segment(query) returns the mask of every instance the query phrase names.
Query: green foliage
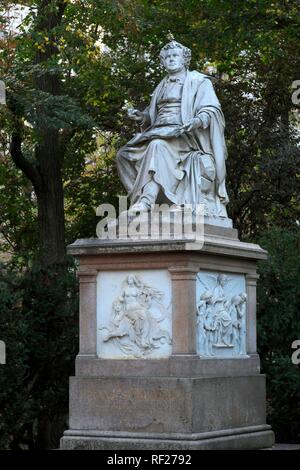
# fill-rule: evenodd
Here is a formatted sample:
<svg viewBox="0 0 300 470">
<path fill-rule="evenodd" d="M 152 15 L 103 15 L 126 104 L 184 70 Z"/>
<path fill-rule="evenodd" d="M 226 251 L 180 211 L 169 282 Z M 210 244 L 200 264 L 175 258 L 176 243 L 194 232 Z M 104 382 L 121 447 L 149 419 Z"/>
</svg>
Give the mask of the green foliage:
<svg viewBox="0 0 300 470">
<path fill-rule="evenodd" d="M 73 138 L 67 154 L 65 158 L 64 175 L 65 197 L 66 231 L 66 238 L 70 243 L 79 238 L 87 238 L 96 236 L 96 225 L 99 220 L 96 216 L 96 208 L 103 203 L 111 203 L 118 210 L 118 200 L 117 196 L 124 193 L 124 189 L 121 184 L 117 174 L 116 167 L 114 162 L 116 149 L 119 141 L 118 136 L 111 134 L 104 135 L 98 134 L 96 138 L 96 143 L 85 134 Z M 84 147 L 78 146 L 78 139 L 88 139 Z M 85 151 L 89 148 L 88 158 Z M 74 154 L 77 156 L 75 161 Z"/>
<path fill-rule="evenodd" d="M 20 259 L 22 258 L 27 260 L 32 257 L 37 247 L 38 242 L 37 237 L 37 218 L 36 203 L 31 184 L 28 184 L 28 180 L 24 176 L 21 171 L 16 169 L 13 163 L 9 157 L 0 154 L 0 231 L 3 235 L 0 239 L 0 252 L 8 253 L 14 255 Z"/>
<path fill-rule="evenodd" d="M 126 104 L 142 108 L 148 104 L 151 92 L 163 74 L 158 53 L 171 30 L 176 39 L 192 49 L 191 68 L 211 74 L 226 117 L 226 135 L 229 153 L 227 164 L 227 182 L 230 198 L 229 213 L 243 238 L 251 239 L 267 233 L 260 241 L 270 252 L 270 262 L 262 264 L 259 297 L 259 337 L 263 368 L 268 377 L 269 416 L 279 438 L 297 440 L 299 433 L 299 370 L 290 363 L 290 342 L 300 337 L 297 310 L 299 275 L 296 270 L 300 238 L 295 233 L 299 219 L 299 107 L 291 102 L 292 82 L 300 77 L 299 49 L 299 0 L 253 0 L 237 2 L 233 0 L 84 0 L 31 0 L 20 2 L 30 6 L 30 13 L 23 23 L 18 37 L 8 37 L 0 41 L 0 79 L 6 82 L 8 107 L 0 109 L 0 254 L 9 252 L 22 269 L 9 265 L 0 272 L 1 336 L 7 335 L 9 365 L 1 367 L 0 404 L 7 405 L 0 418 L 1 446 L 40 446 L 42 423 L 55 413 L 64 415 L 68 398 L 67 381 L 73 362 L 77 322 L 72 269 L 63 272 L 61 286 L 56 273 L 28 270 L 38 246 L 37 199 L 31 183 L 11 161 L 8 149 L 11 136 L 19 125 L 22 129 L 22 151 L 27 161 L 38 169 L 35 149 L 41 138 L 41 128 L 59 132 L 65 203 L 66 244 L 79 237 L 95 237 L 96 222 L 95 207 L 104 202 L 117 203 L 117 195 L 123 193 L 114 162 L 117 148 L 129 139 L 138 128 L 126 118 Z M 58 86 L 41 91 L 37 84 L 52 77 L 58 77 Z M 61 21 L 55 27 L 49 21 L 51 12 L 62 13 Z M 3 0 L 0 9 L 10 6 L 13 2 Z M 57 381 L 58 371 L 62 373 L 62 382 Z M 59 307 L 64 298 L 66 303 Z"/>
<path fill-rule="evenodd" d="M 299 78 L 300 68 L 299 55 L 295 53 L 298 46 L 299 17 L 297 0 L 270 2 L 266 0 L 243 2 L 207 0 L 197 1 L 167 0 L 163 2 L 142 0 L 104 1 L 88 0 L 84 2 L 65 2 L 61 25 L 37 30 L 47 12 L 38 9 L 38 16 L 33 7 L 41 8 L 42 1 L 31 2 L 32 11 L 24 23 L 22 34 L 16 39 L 14 53 L 7 45 L 0 50 L 0 74 L 7 84 L 8 99 L 34 128 L 26 128 L 26 137 L 23 144 L 28 149 L 27 158 L 34 162 L 33 144 L 37 137 L 35 129 L 45 125 L 58 129 L 66 146 L 65 181 L 70 181 L 69 169 L 84 165 L 97 146 L 97 166 L 109 167 L 109 173 L 114 178 L 114 184 L 98 183 L 106 187 L 107 203 L 115 197 L 114 187 L 118 186 L 113 154 L 105 161 L 112 134 L 115 140 L 115 149 L 129 138 L 136 129 L 135 124 L 126 119 L 126 102 L 142 107 L 148 104 L 150 94 L 163 74 L 158 55 L 169 30 L 179 40 L 192 49 L 192 68 L 213 74 L 227 122 L 226 136 L 229 151 L 227 183 L 231 202 L 229 212 L 242 237 L 254 237 L 273 224 L 292 228 L 299 217 L 299 179 L 298 170 L 300 161 L 299 136 L 295 112 L 297 108 L 291 101 L 292 81 Z M 83 169 L 75 175 L 76 187 L 76 206 L 80 206 L 86 222 L 87 184 L 90 175 L 91 191 L 95 184 L 91 172 L 87 175 Z M 34 82 L 36 77 L 41 77 L 57 73 L 61 80 L 59 93 L 37 91 Z M 46 54 L 50 46 L 56 52 L 41 63 L 35 64 L 35 55 Z M 49 9 L 61 8 L 62 0 L 49 1 Z M 74 207 L 71 193 L 66 191 L 67 207 Z M 92 207 L 91 203 L 88 209 L 91 221 Z M 100 142 L 96 139 L 100 132 L 103 137 Z M 8 121 L 3 127 L 9 130 Z M 85 226 L 78 221 L 77 226 Z M 73 217 L 67 223 L 72 224 Z"/>
<path fill-rule="evenodd" d="M 300 339 L 299 307 L 300 303 L 300 273 L 299 269 L 300 259 L 300 235 L 299 230 L 290 232 L 282 229 L 273 228 L 259 239 L 259 243 L 269 252 L 269 258 L 267 262 L 261 263 L 259 271 L 260 275 L 260 280 L 258 284 L 258 344 L 262 365 L 262 371 L 267 375 L 268 418 L 273 427 L 278 442 L 300 442 L 300 373 L 299 366 L 292 364 L 291 357 L 293 350 L 291 346 L 293 341 Z"/>
<path fill-rule="evenodd" d="M 46 271 L 39 268 L 27 269 L 19 265 L 0 266 L 0 324 L 1 338 L 6 344 L 7 364 L 0 367 L 0 447 L 6 449 L 30 449 L 43 448 L 47 445 L 56 448 L 60 437 L 67 424 L 69 376 L 73 374 L 74 363 L 78 340 L 78 296 L 73 261 L 69 261 L 65 266 L 54 266 Z"/>
</svg>

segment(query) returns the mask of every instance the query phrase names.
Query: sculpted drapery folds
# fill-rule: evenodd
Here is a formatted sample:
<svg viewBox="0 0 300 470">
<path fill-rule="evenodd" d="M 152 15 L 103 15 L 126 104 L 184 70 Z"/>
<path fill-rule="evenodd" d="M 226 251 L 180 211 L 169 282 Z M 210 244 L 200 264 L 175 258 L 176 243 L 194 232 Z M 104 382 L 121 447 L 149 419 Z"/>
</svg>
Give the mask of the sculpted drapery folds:
<svg viewBox="0 0 300 470">
<path fill-rule="evenodd" d="M 140 123 L 142 129 L 117 153 L 117 164 L 120 177 L 131 199 L 131 211 L 140 211 L 149 210 L 154 203 L 165 203 L 179 205 L 204 203 L 206 216 L 227 217 L 226 206 L 228 199 L 225 185 L 226 171 L 225 162 L 227 155 L 224 133 L 225 123 L 220 104 L 209 77 L 196 71 L 189 71 L 188 67 L 191 55 L 190 50 L 175 41 L 171 41 L 160 51 L 161 60 L 168 73 L 155 89 L 149 106 L 143 112 L 132 108 L 128 113 L 130 118 Z"/>
</svg>

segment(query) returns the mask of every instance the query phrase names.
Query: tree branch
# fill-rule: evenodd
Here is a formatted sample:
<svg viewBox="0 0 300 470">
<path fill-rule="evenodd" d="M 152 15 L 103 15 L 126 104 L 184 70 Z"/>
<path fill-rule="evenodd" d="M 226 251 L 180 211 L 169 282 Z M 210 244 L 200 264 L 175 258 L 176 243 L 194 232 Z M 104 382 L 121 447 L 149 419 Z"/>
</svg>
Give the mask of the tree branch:
<svg viewBox="0 0 300 470">
<path fill-rule="evenodd" d="M 24 157 L 21 146 L 22 146 L 22 138 L 20 132 L 16 131 L 11 135 L 10 152 L 11 156 L 15 164 L 25 175 L 32 183 L 36 192 L 40 191 L 42 184 L 41 176 L 38 170 Z"/>
</svg>

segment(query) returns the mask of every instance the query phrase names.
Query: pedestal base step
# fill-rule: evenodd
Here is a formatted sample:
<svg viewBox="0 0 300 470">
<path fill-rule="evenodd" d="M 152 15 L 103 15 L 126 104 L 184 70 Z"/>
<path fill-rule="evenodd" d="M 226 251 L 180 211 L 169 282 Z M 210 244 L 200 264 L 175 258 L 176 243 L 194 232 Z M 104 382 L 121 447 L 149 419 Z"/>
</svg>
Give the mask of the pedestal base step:
<svg viewBox="0 0 300 470">
<path fill-rule="evenodd" d="M 262 425 L 245 428 L 239 428 L 194 434 L 159 434 L 147 433 L 143 434 L 135 433 L 109 433 L 93 431 L 82 431 L 70 430 L 65 432 L 64 436 L 61 440 L 61 450 L 175 450 L 237 450 L 248 449 L 246 450 L 271 448 L 274 444 L 274 434 L 269 425 Z"/>
</svg>

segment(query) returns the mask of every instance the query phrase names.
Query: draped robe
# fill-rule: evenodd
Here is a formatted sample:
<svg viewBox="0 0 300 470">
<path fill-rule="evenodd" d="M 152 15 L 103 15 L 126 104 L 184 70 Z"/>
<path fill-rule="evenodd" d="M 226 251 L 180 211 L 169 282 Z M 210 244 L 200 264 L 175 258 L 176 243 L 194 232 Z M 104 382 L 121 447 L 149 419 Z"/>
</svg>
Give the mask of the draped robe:
<svg viewBox="0 0 300 470">
<path fill-rule="evenodd" d="M 117 164 L 120 177 L 131 199 L 132 204 L 136 202 L 141 195 L 146 184 L 152 179 L 160 185 L 161 191 L 167 201 L 176 204 L 197 204 L 202 202 L 201 193 L 201 167 L 200 162 L 201 156 L 207 156 L 212 160 L 215 171 L 214 186 L 214 192 L 216 201 L 219 206 L 223 206 L 223 211 L 219 211 L 223 217 L 228 198 L 225 185 L 226 171 L 225 162 L 227 155 L 224 133 L 225 122 L 219 101 L 209 78 L 203 74 L 193 71 L 187 71 L 184 78 L 180 100 L 180 123 L 162 126 L 156 124 L 159 119 L 159 101 L 169 77 L 164 78 L 155 89 L 149 106 L 144 112 L 144 119 L 142 125 L 142 131 L 134 136 L 117 154 Z M 198 116 L 202 122 L 202 126 L 175 138 L 175 129 Z"/>
</svg>

